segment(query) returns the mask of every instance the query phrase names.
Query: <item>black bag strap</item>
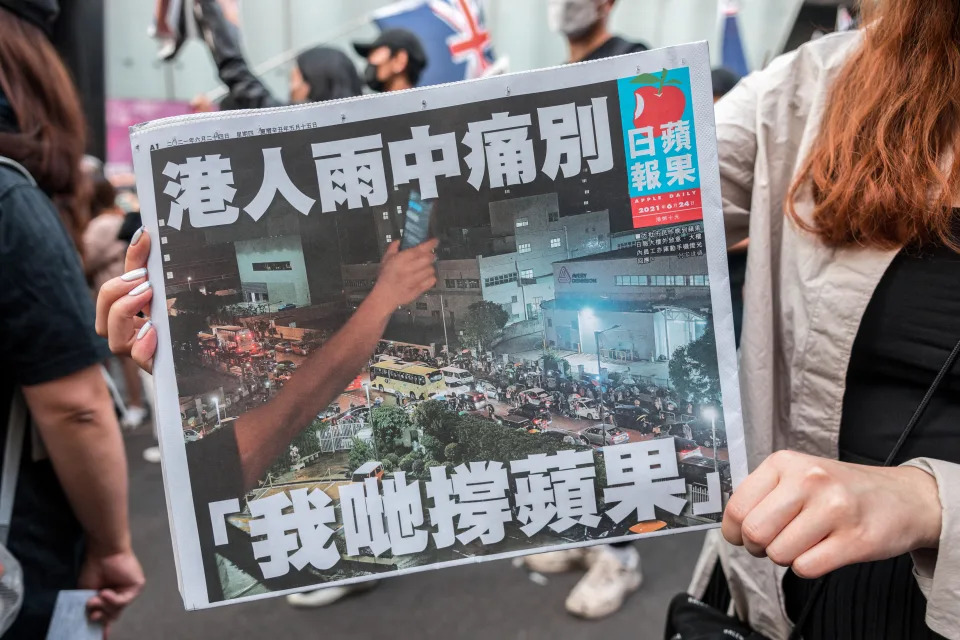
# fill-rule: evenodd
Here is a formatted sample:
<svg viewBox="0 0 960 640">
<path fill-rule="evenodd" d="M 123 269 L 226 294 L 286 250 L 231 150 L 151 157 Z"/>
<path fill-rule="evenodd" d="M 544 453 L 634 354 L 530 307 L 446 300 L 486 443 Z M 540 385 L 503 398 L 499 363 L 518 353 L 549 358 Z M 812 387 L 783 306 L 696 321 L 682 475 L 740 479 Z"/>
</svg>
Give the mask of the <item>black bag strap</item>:
<svg viewBox="0 0 960 640">
<path fill-rule="evenodd" d="M 24 398 L 19 388 L 14 390 L 10 400 L 10 409 L 8 418 L 4 450 L 0 470 L 0 545 L 6 545 L 12 520 L 14 502 L 18 483 L 20 464 L 29 417 Z"/>
<path fill-rule="evenodd" d="M 17 487 L 20 463 L 29 418 L 24 399 L 19 389 L 15 389 L 11 397 L 3 457 L 0 466 L 0 545 L 6 545 L 12 518 L 13 505 Z M 0 167 L 8 167 L 24 176 L 32 186 L 37 186 L 36 181 L 27 169 L 15 161 L 4 156 L 0 156 Z"/>
<path fill-rule="evenodd" d="M 960 353 L 960 340 L 958 340 L 939 371 L 903 430 L 898 440 L 888 456 L 882 466 L 887 467 L 891 466 L 908 438 L 924 414 L 932 398 L 941 385 L 943 380 L 953 367 Z M 812 612 L 813 608 L 821 596 L 829 574 L 817 579 L 788 640 L 802 640 L 802 630 Z"/>
</svg>

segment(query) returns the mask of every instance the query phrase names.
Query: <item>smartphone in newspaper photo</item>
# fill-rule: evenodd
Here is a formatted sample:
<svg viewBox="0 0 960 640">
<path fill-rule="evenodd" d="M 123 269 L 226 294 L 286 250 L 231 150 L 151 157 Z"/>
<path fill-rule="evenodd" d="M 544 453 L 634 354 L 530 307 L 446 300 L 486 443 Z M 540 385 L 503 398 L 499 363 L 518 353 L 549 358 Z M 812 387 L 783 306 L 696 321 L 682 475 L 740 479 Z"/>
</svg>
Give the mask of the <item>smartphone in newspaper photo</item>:
<svg viewBox="0 0 960 640">
<path fill-rule="evenodd" d="M 420 195 L 417 191 L 411 191 L 406 211 L 400 249 L 405 250 L 419 245 L 429 239 L 431 218 L 434 203 L 421 200 Z"/>
</svg>

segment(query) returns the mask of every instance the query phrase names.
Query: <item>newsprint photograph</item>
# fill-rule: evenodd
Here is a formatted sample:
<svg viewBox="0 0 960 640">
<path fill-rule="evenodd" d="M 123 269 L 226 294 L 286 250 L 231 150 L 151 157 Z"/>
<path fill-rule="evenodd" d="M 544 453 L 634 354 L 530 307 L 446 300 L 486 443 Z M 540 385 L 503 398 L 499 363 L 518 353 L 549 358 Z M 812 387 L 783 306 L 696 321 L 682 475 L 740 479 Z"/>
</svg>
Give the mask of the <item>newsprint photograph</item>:
<svg viewBox="0 0 960 640">
<path fill-rule="evenodd" d="M 718 526 L 731 489 L 746 473 L 706 44 L 694 44 L 560 68 L 331 103 L 166 119 L 135 127 L 132 140 L 144 220 L 155 243 L 149 264 L 155 294 L 152 313 L 160 340 L 155 369 L 165 485 L 184 602 L 192 609 L 471 562 Z"/>
</svg>

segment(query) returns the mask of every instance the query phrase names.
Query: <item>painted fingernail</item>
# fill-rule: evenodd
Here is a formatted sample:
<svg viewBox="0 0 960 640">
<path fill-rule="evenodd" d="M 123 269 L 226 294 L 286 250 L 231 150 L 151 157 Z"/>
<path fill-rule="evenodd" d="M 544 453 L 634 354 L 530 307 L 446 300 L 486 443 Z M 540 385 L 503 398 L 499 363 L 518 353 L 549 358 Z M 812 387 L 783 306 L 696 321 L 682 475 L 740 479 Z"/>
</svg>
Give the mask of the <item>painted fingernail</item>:
<svg viewBox="0 0 960 640">
<path fill-rule="evenodd" d="M 130 282 L 146 276 L 147 272 L 147 268 L 139 268 L 125 273 L 121 276 L 121 280 L 128 282 Z"/>
<path fill-rule="evenodd" d="M 147 333 L 152 326 L 152 321 L 147 321 L 141 328 L 136 336 L 136 340 L 141 340 Z"/>
<path fill-rule="evenodd" d="M 149 281 L 142 283 L 133 289 L 127 294 L 130 296 L 136 296 L 141 294 L 145 292 L 151 288 L 151 284 Z"/>
<path fill-rule="evenodd" d="M 130 242 L 130 246 L 136 245 L 142 236 L 145 231 L 145 227 L 141 226 L 133 235 Z"/>
</svg>

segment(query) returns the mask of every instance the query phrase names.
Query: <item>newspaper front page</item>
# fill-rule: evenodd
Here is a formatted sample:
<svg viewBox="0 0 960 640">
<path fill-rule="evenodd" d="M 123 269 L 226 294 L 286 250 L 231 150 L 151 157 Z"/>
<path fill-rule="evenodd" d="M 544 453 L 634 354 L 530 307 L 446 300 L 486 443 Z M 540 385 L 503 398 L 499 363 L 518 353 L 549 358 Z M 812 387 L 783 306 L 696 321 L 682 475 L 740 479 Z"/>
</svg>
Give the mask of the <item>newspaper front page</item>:
<svg viewBox="0 0 960 640">
<path fill-rule="evenodd" d="M 699 43 L 570 66 L 331 103 L 172 118 L 135 127 L 132 144 L 143 217 L 153 244 L 148 262 L 159 345 L 155 366 L 159 434 L 172 534 L 185 606 L 199 608 L 485 560 L 717 526 L 731 489 L 746 473 L 713 119 L 707 46 Z M 434 237 L 436 284 L 418 298 L 390 308 L 379 323 L 368 300 L 400 295 L 378 283 L 386 261 L 418 246 Z M 360 362 L 349 372 L 337 363 Z"/>
</svg>

